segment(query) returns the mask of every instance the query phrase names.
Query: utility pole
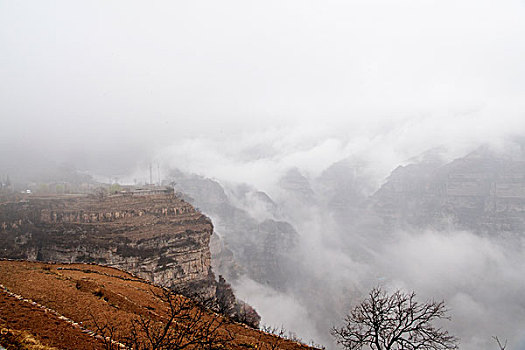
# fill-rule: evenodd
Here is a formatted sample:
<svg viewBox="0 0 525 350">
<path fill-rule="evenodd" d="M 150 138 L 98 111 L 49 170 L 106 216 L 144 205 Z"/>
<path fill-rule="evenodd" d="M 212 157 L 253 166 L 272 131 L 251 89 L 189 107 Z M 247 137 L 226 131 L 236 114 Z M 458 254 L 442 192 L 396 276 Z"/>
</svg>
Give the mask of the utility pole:
<svg viewBox="0 0 525 350">
<path fill-rule="evenodd" d="M 157 163 L 158 177 L 158 186 L 162 185 L 161 184 L 160 169 L 160 165 L 161 164 Z"/>
<path fill-rule="evenodd" d="M 152 164 L 150 163 L 149 167 L 150 179 L 149 183 L 150 185 L 153 184 L 152 177 Z"/>
</svg>

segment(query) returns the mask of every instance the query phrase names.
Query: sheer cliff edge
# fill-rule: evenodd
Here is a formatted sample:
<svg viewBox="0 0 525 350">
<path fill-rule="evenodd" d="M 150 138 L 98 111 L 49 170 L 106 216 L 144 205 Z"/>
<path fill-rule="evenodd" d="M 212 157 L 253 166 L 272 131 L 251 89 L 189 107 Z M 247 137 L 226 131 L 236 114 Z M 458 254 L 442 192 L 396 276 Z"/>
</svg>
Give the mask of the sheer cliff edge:
<svg viewBox="0 0 525 350">
<path fill-rule="evenodd" d="M 234 294 L 228 292 L 229 285 L 220 278 L 218 283 L 211 268 L 211 257 L 209 244 L 213 229 L 211 220 L 169 190 L 129 191 L 111 195 L 65 195 L 39 196 L 28 194 L 19 194 L 1 198 L 0 210 L 0 258 L 65 263 L 94 263 L 122 269 L 161 286 L 167 287 L 204 300 L 213 300 L 224 309 L 233 310 L 235 302 Z M 222 300 L 226 294 L 231 300 Z"/>
</svg>

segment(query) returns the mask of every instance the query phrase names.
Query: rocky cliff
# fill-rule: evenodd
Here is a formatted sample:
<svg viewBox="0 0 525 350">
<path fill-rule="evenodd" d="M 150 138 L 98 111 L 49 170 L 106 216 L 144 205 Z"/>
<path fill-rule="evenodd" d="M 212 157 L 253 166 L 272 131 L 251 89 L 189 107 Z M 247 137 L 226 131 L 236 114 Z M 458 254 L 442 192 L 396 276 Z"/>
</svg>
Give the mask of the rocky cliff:
<svg viewBox="0 0 525 350">
<path fill-rule="evenodd" d="M 172 194 L 134 195 L 129 194 L 100 197 L 90 196 L 69 196 L 35 197 L 29 195 L 8 201 L 4 200 L 0 205 L 0 257 L 5 258 L 61 262 L 91 262 L 119 268 L 163 286 L 191 291 L 202 296 L 210 297 L 215 294 L 216 283 L 211 267 L 209 244 L 213 229 L 211 221 L 188 203 Z"/>
<path fill-rule="evenodd" d="M 397 168 L 378 192 L 372 198 L 374 209 L 390 227 L 418 227 L 429 226 L 437 228 L 453 227 L 471 230 L 480 233 L 497 234 L 506 233 L 522 233 L 525 229 L 525 158 L 523 150 L 501 153 L 483 147 L 468 155 L 446 164 L 435 162 L 423 162 Z"/>
</svg>

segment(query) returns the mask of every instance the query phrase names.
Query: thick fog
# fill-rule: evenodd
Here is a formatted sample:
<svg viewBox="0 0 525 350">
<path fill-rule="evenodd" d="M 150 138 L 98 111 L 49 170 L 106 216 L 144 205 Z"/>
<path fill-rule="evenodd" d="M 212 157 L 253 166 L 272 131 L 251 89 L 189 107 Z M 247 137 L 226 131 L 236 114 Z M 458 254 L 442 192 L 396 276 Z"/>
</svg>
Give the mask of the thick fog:
<svg viewBox="0 0 525 350">
<path fill-rule="evenodd" d="M 2 118 L 2 164 L 10 160 L 10 170 L 19 166 L 13 159 L 71 162 L 83 167 L 116 173 L 132 168 L 137 159 L 146 160 L 159 148 L 182 138 L 195 137 L 227 139 L 237 138 L 238 133 L 308 125 L 322 137 L 321 127 L 361 136 L 362 129 L 379 132 L 400 127 L 396 138 L 404 138 L 404 128 L 417 128 L 421 119 L 429 119 L 416 138 L 423 141 L 437 129 L 462 119 L 477 121 L 469 126 L 470 135 L 486 136 L 483 124 L 488 123 L 501 129 L 515 130 L 523 110 L 525 44 L 523 40 L 525 8 L 523 1 L 385 1 L 290 1 L 246 1 L 158 1 L 153 4 L 136 1 L 45 1 L 0 1 L 0 114 Z M 446 138 L 456 141 L 466 136 L 449 125 Z"/>
<path fill-rule="evenodd" d="M 85 1 L 0 1 L 0 175 L 22 184 L 47 176 L 57 168 L 68 167 L 94 176 L 99 180 L 126 183 L 147 182 L 150 164 L 157 166 L 164 181 L 174 169 L 214 179 L 224 187 L 230 201 L 257 220 L 272 219 L 290 221 L 301 239 L 293 253 L 311 277 L 307 282 L 294 281 L 294 288 L 280 291 L 244 276 L 234 283 L 237 294 L 256 307 L 266 323 L 287 328 L 305 339 L 331 346 L 327 327 L 339 322 L 347 308 L 375 285 L 416 291 L 422 298 L 445 299 L 453 321 L 444 325 L 461 338 L 461 349 L 493 349 L 492 334 L 509 341 L 509 349 L 525 349 L 525 259 L 524 236 L 494 237 L 463 230 L 398 230 L 390 234 L 353 228 L 345 231 L 322 202 L 324 187 L 315 183 L 329 167 L 340 161 L 351 162 L 359 197 L 373 196 L 396 167 L 417 161 L 423 152 L 435 150 L 444 164 L 487 144 L 495 152 L 512 155 L 525 133 L 525 0 L 453 0 L 286 1 Z M 313 197 L 291 198 L 282 185 L 282 179 L 294 168 L 312 184 Z M 255 198 L 237 195 L 241 186 L 268 194 L 280 209 L 278 217 Z M 310 294 L 297 292 L 311 287 L 328 301 L 318 303 Z"/>
</svg>

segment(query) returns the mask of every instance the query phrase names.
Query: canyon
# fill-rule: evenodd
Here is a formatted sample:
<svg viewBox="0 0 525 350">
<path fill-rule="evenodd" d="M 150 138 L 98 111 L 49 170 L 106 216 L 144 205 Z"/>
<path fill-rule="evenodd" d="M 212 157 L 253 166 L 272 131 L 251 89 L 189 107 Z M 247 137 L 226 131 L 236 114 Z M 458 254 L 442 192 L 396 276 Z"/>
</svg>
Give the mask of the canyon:
<svg viewBox="0 0 525 350">
<path fill-rule="evenodd" d="M 408 160 L 396 168 L 379 185 L 370 179 L 370 168 L 375 166 L 365 159 L 347 158 L 333 164 L 315 177 L 294 167 L 283 174 L 267 192 L 248 184 L 235 184 L 174 169 L 170 175 L 176 190 L 213 219 L 218 235 L 212 241 L 212 259 L 215 269 L 232 281 L 234 288 L 251 296 L 251 301 L 263 316 L 263 322 L 280 312 L 266 306 L 273 300 L 287 300 L 286 306 L 295 310 L 295 316 L 284 325 L 297 331 L 304 338 L 311 337 L 330 347 L 331 340 L 327 330 L 342 318 L 350 305 L 377 284 L 408 283 L 410 267 L 398 261 L 384 262 L 390 257 L 398 260 L 413 253 L 408 251 L 396 257 L 394 249 L 405 251 L 411 242 L 420 241 L 430 249 L 437 242 L 445 244 L 465 238 L 481 244 L 494 244 L 496 250 L 509 246 L 520 247 L 525 229 L 525 154 L 519 145 L 513 145 L 510 149 L 500 150 L 482 147 L 455 159 L 447 158 L 441 149 L 432 150 Z M 483 304 L 489 297 L 461 284 L 457 290 L 444 291 L 441 297 L 453 299 L 457 294 L 470 295 Z M 467 245 L 456 247 L 455 254 L 478 254 Z M 438 266 L 447 266 L 448 259 L 446 255 L 431 261 Z M 460 334 L 465 337 L 481 337 L 475 328 Z M 243 276 L 256 282 L 260 292 L 247 283 Z M 460 271 L 470 265 L 458 264 L 453 267 Z M 308 319 L 309 325 L 300 324 L 299 319 Z M 411 288 L 422 288 L 415 280 Z M 520 255 L 513 250 L 508 256 Z"/>
</svg>

